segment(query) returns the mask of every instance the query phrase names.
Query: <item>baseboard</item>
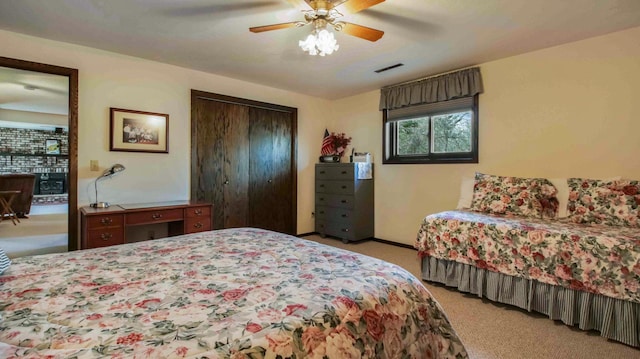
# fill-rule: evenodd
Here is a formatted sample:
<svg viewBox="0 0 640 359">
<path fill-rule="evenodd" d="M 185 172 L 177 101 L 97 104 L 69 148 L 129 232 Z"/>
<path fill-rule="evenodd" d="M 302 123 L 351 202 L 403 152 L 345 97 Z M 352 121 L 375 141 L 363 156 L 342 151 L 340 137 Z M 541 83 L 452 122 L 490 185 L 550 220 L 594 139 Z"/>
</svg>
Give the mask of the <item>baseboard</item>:
<svg viewBox="0 0 640 359">
<path fill-rule="evenodd" d="M 417 251 L 418 250 L 411 245 L 403 243 L 400 243 L 392 241 L 376 238 L 372 238 L 372 240 L 378 242 L 386 244 L 404 248 L 415 250 Z"/>
<path fill-rule="evenodd" d="M 373 237 L 368 239 L 362 240 L 365 241 L 370 240 L 385 244 L 391 245 L 395 246 L 409 249 L 416 250 L 418 250 L 412 246 L 408 244 L 395 242 L 378 238 Z M 317 232 L 311 232 L 307 233 L 299 234 L 295 235 L 298 237 L 303 237 L 313 235 L 321 235 Z M 353 242 L 355 244 L 359 242 Z"/>
<path fill-rule="evenodd" d="M 308 233 L 298 234 L 295 236 L 299 237 L 303 237 L 313 235 L 317 235 L 320 233 L 316 232 L 310 232 Z"/>
</svg>

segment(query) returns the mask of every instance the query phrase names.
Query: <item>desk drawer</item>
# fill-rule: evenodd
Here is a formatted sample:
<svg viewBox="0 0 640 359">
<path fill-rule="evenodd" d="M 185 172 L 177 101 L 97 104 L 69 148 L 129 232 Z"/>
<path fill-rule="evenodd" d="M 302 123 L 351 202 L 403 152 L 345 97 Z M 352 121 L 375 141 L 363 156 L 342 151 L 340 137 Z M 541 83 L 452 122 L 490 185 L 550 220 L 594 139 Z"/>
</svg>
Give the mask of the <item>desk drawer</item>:
<svg viewBox="0 0 640 359">
<path fill-rule="evenodd" d="M 123 226 L 122 227 L 108 228 L 91 230 L 87 231 L 87 248 L 94 248 L 110 246 L 115 245 L 124 244 Z"/>
<path fill-rule="evenodd" d="M 185 209 L 185 217 L 188 218 L 196 218 L 200 217 L 209 218 L 211 217 L 211 206 L 200 206 L 196 207 L 190 207 Z"/>
<path fill-rule="evenodd" d="M 165 222 L 178 221 L 183 219 L 183 209 L 177 208 L 179 209 L 153 210 L 145 211 L 134 213 L 130 213 L 126 215 L 126 225 L 132 225 L 154 223 L 160 223 Z"/>
<path fill-rule="evenodd" d="M 89 230 L 96 229 L 114 227 L 122 227 L 124 220 L 123 215 L 102 215 L 98 216 L 90 216 L 86 218 L 87 229 Z"/>
<path fill-rule="evenodd" d="M 185 234 L 198 232 L 207 231 L 211 230 L 211 217 L 205 218 L 189 218 L 185 219 L 185 225 L 184 232 Z"/>
</svg>

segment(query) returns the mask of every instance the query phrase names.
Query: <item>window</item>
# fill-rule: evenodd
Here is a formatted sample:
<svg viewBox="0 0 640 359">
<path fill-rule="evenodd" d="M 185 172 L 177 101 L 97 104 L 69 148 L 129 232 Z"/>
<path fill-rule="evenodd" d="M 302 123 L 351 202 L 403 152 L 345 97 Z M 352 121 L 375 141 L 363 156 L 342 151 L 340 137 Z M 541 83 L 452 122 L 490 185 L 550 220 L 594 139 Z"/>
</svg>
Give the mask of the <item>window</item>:
<svg viewBox="0 0 640 359">
<path fill-rule="evenodd" d="M 477 103 L 478 95 L 447 101 L 383 111 L 384 123 L 384 130 L 383 147 L 385 151 L 383 163 L 387 164 L 446 163 L 478 163 L 478 126 Z"/>
</svg>

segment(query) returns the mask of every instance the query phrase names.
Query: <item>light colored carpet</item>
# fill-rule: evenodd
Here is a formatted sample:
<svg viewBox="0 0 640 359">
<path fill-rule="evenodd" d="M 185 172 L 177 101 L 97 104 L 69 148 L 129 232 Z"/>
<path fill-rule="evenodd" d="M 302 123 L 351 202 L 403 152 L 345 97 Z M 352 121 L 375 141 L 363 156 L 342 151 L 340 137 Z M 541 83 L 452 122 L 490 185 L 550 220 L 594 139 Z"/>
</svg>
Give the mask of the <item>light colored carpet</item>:
<svg viewBox="0 0 640 359">
<path fill-rule="evenodd" d="M 67 213 L 53 213 L 51 214 L 40 214 L 30 215 L 29 218 L 21 218 L 19 223 L 14 225 L 8 220 L 0 222 L 0 248 L 4 249 L 7 254 L 10 258 L 14 258 L 29 255 L 35 255 L 62 252 L 66 252 L 68 247 L 67 218 Z"/>
<path fill-rule="evenodd" d="M 461 293 L 454 289 L 422 281 L 441 305 L 466 347 L 471 357 L 475 359 L 499 359 L 558 358 L 636 358 L 640 358 L 640 350 L 602 338 L 597 332 L 586 332 L 549 319 L 543 315 L 524 311 L 512 306 L 504 305 L 481 299 L 476 296 Z M 303 238 L 377 258 L 399 265 L 420 279 L 420 263 L 415 250 L 372 241 L 344 244 L 340 240 L 313 235 Z"/>
</svg>

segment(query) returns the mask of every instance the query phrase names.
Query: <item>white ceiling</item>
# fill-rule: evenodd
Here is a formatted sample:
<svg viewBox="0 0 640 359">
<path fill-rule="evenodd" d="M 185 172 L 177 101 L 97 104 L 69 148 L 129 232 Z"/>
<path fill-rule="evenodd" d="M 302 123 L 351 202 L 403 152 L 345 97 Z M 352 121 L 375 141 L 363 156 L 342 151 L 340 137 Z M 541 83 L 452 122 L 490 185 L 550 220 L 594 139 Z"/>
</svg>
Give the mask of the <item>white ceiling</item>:
<svg viewBox="0 0 640 359">
<path fill-rule="evenodd" d="M 43 73 L 0 67 L 0 109 L 46 113 L 64 115 L 68 115 L 68 92 L 69 82 L 68 77 Z"/>
<path fill-rule="evenodd" d="M 303 15 L 285 0 L 259 1 L 235 0 L 1 0 L 0 5 L 0 29 L 92 47 L 190 68 L 324 98 L 335 99 L 373 90 L 388 85 L 573 41 L 634 27 L 640 26 L 640 0 L 388 0 L 362 12 L 346 16 L 341 20 L 385 31 L 382 39 L 374 43 L 340 33 L 335 34 L 341 48 L 332 55 L 324 57 L 306 55 L 296 44 L 310 32 L 310 27 L 292 28 L 255 34 L 248 31 L 249 27 L 302 20 Z M 379 74 L 373 71 L 401 62 L 403 67 Z"/>
</svg>

